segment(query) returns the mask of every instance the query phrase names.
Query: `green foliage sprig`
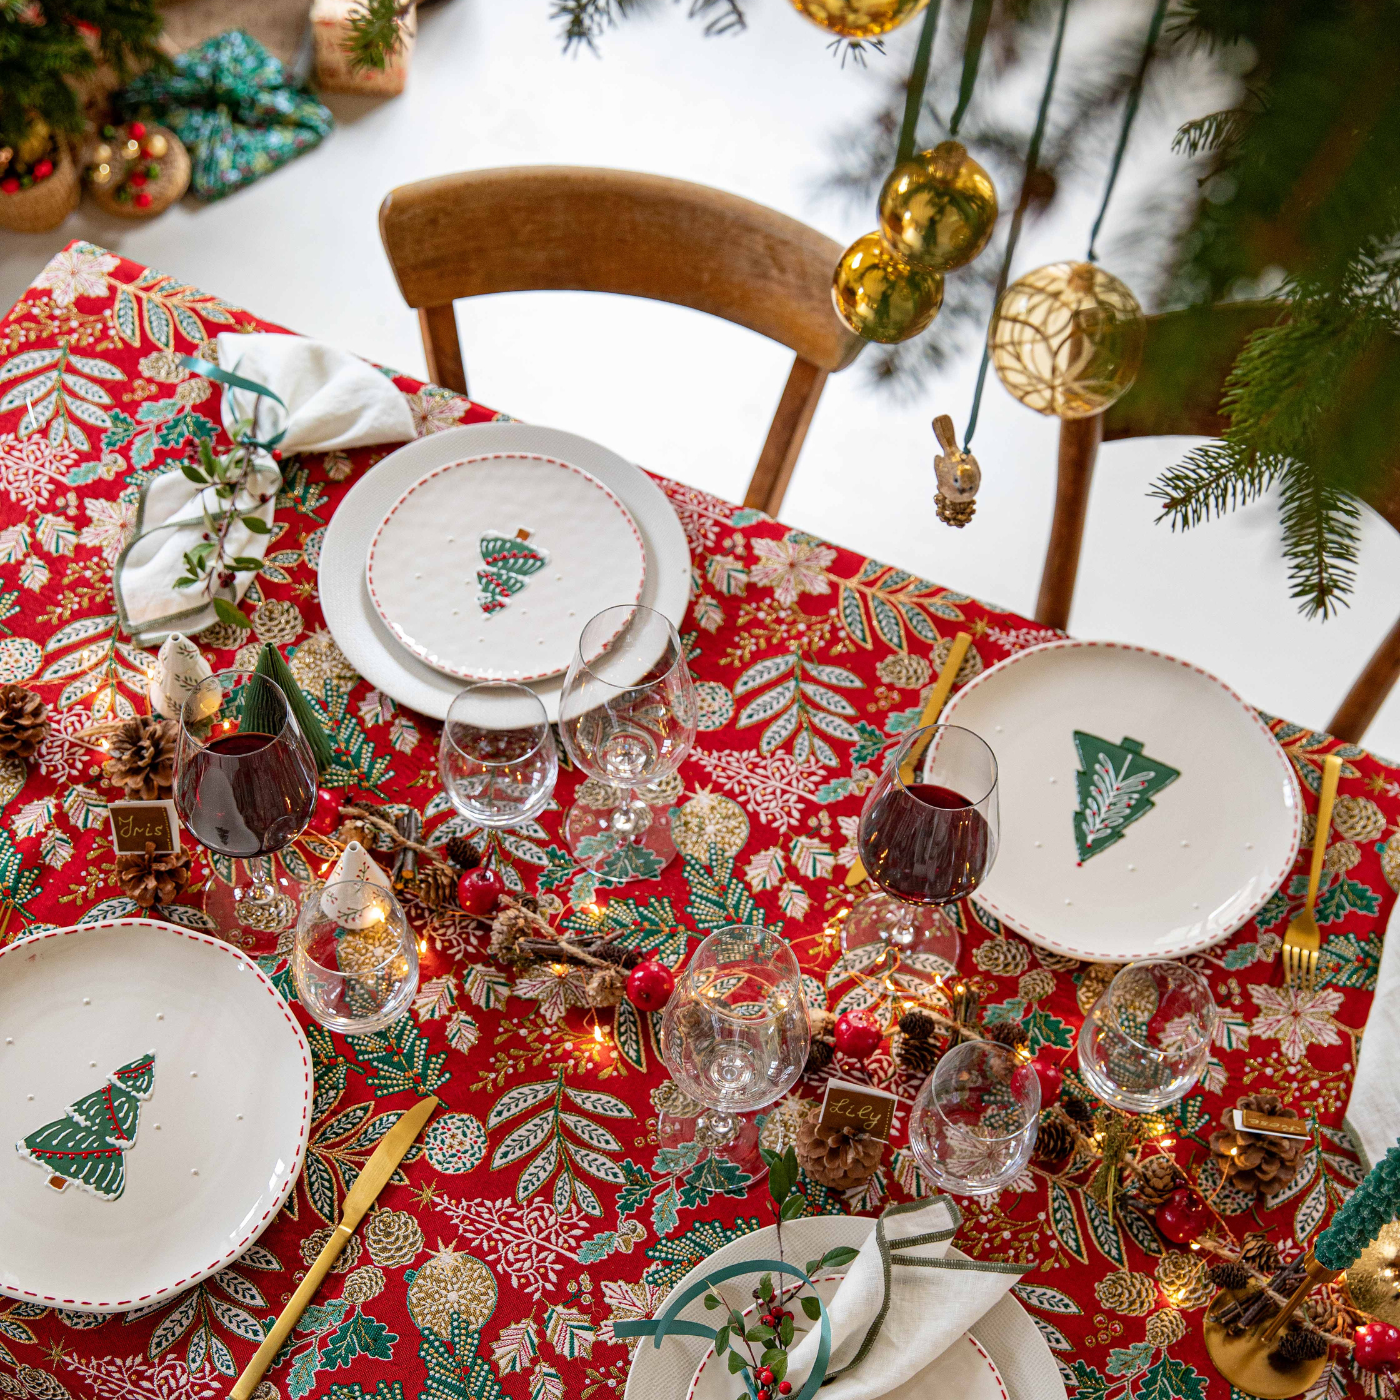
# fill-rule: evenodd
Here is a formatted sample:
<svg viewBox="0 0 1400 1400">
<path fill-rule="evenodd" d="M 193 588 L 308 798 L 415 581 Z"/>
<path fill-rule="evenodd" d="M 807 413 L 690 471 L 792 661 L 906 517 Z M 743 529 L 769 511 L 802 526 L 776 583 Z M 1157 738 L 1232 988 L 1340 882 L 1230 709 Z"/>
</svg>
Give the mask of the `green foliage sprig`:
<svg viewBox="0 0 1400 1400">
<path fill-rule="evenodd" d="M 351 11 L 348 21 L 349 34 L 346 46 L 352 71 L 384 70 L 390 59 L 404 48 L 403 22 L 414 8 L 415 0 L 364 0 L 357 8 Z"/>
</svg>

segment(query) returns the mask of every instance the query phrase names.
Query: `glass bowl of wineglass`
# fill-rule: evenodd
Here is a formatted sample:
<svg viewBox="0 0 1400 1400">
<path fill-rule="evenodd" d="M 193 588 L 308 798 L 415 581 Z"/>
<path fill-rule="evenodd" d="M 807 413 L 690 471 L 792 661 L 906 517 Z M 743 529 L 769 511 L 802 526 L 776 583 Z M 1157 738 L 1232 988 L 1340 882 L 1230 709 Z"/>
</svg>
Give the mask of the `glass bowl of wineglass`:
<svg viewBox="0 0 1400 1400">
<path fill-rule="evenodd" d="M 880 891 L 858 902 L 842 926 L 842 945 L 852 966 L 872 976 L 884 975 L 892 993 L 900 983 L 936 981 L 954 970 L 960 947 L 958 928 L 939 907 L 970 895 L 984 880 L 995 860 L 999 839 L 998 771 L 995 756 L 985 741 L 967 729 L 952 725 L 931 725 L 911 732 L 898 747 L 867 797 L 859 823 L 859 851 L 865 870 Z"/>
<path fill-rule="evenodd" d="M 736 925 L 712 933 L 695 951 L 666 1005 L 661 1028 L 661 1054 L 679 1089 L 704 1110 L 691 1117 L 665 1111 L 657 1122 L 661 1145 L 674 1148 L 693 1142 L 697 1159 L 707 1151 L 733 1163 L 750 1177 L 761 1172 L 757 1124 L 751 1115 L 782 1097 L 801 1074 L 810 1048 L 810 1028 L 799 968 L 790 946 L 772 930 Z"/>
<path fill-rule="evenodd" d="M 603 789 L 592 803 L 579 796 L 566 817 L 563 834 L 579 862 L 618 881 L 655 878 L 676 854 L 667 806 L 649 804 L 647 788 L 674 773 L 695 741 L 698 707 L 689 668 L 676 629 L 664 615 L 642 605 L 619 605 L 600 612 L 586 624 L 565 677 L 560 705 L 560 733 L 571 760 Z"/>
<path fill-rule="evenodd" d="M 255 955 L 277 950 L 281 935 L 296 924 L 300 886 L 269 859 L 299 836 L 309 822 L 317 798 L 317 772 L 313 756 L 282 689 L 270 678 L 246 671 L 223 671 L 204 679 L 184 701 L 180 714 L 174 777 L 174 801 L 179 818 L 193 837 L 211 853 L 212 874 L 203 905 L 224 936 Z"/>
<path fill-rule="evenodd" d="M 548 803 L 557 777 L 558 757 L 545 708 L 536 692 L 513 682 L 484 682 L 467 687 L 453 699 L 444 724 L 439 749 L 439 771 L 445 790 L 457 811 L 474 823 L 491 831 L 518 826 L 538 815 Z"/>
</svg>

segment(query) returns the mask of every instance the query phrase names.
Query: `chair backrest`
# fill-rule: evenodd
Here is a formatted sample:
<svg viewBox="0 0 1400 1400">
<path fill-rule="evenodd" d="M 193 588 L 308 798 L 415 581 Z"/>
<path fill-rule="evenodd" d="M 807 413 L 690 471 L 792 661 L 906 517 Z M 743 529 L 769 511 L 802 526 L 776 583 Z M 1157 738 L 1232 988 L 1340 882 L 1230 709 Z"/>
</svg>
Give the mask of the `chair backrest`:
<svg viewBox="0 0 1400 1400">
<path fill-rule="evenodd" d="M 655 175 L 567 166 L 536 166 L 470 171 L 420 181 L 391 191 L 381 205 L 379 231 L 405 302 L 419 311 L 431 378 L 453 389 L 467 391 L 451 303 L 460 298 L 508 291 L 575 290 L 616 293 L 683 305 L 749 328 L 790 348 L 797 358 L 746 502 L 775 512 L 827 375 L 849 366 L 864 344 L 837 318 L 830 297 L 831 277 L 842 250 L 838 244 L 798 221 L 745 199 L 711 188 Z"/>
</svg>

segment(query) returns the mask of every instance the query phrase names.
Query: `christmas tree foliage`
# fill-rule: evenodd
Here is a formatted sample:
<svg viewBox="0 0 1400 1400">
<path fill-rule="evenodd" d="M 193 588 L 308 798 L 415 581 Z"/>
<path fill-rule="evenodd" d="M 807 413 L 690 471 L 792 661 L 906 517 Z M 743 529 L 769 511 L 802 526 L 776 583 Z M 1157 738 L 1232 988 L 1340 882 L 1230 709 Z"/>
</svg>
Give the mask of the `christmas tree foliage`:
<svg viewBox="0 0 1400 1400">
<path fill-rule="evenodd" d="M 70 1104 L 64 1117 L 46 1123 L 15 1145 L 19 1155 L 48 1169 L 50 1185 L 62 1192 L 71 1181 L 104 1201 L 120 1198 L 125 1186 L 125 1154 L 136 1142 L 141 1102 L 149 1098 L 153 1088 L 155 1055 L 153 1051 L 111 1072 L 103 1086 Z"/>
<path fill-rule="evenodd" d="M 1074 816 L 1075 838 L 1080 864 L 1119 841 L 1128 826 L 1154 808 L 1150 799 L 1180 776 L 1179 771 L 1143 755 L 1143 743 L 1127 737 L 1118 745 L 1080 731 L 1073 732 L 1081 770 L 1076 776 L 1079 804 Z"/>
</svg>

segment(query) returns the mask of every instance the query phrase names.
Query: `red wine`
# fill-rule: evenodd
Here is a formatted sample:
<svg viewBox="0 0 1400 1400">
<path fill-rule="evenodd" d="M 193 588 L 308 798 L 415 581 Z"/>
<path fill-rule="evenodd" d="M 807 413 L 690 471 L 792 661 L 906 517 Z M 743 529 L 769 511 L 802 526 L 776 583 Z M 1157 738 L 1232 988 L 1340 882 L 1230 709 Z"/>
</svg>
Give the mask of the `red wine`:
<svg viewBox="0 0 1400 1400">
<path fill-rule="evenodd" d="M 883 889 L 905 901 L 918 904 L 944 904 L 968 895 L 982 882 L 991 857 L 990 829 L 985 817 L 960 794 L 935 784 L 891 785 L 875 797 L 860 829 L 860 855 L 867 871 Z"/>
<path fill-rule="evenodd" d="M 250 859 L 283 849 L 308 824 L 316 799 L 316 777 L 293 745 L 263 734 L 234 733 L 217 739 L 189 755 L 176 777 L 175 801 L 182 820 L 199 842 L 216 853 L 240 859 Z"/>
</svg>

